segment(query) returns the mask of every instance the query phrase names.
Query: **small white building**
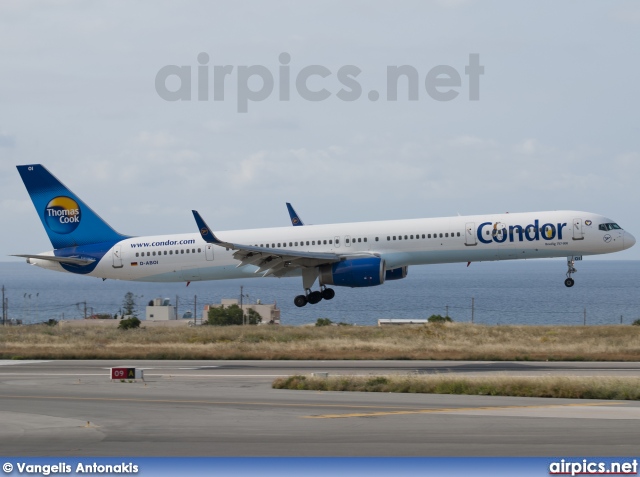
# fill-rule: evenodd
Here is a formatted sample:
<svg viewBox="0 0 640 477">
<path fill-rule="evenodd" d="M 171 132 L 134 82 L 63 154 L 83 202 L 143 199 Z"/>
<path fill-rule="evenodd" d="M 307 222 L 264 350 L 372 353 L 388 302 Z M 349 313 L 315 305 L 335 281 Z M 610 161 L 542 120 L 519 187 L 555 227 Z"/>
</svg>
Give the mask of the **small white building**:
<svg viewBox="0 0 640 477">
<path fill-rule="evenodd" d="M 151 301 L 146 308 L 145 321 L 160 321 L 175 320 L 177 319 L 175 306 L 171 305 L 169 299 L 155 298 L 152 305 Z"/>
<path fill-rule="evenodd" d="M 262 304 L 259 299 L 256 304 L 251 304 L 243 303 L 242 308 L 245 310 L 252 309 L 260 315 L 262 319 L 261 324 L 275 324 L 279 325 L 281 316 L 280 315 L 281 310 L 277 308 L 277 304 Z M 208 313 L 210 308 L 218 308 L 224 306 L 236 305 L 240 306 L 239 299 L 222 299 L 220 304 L 215 304 L 205 305 L 203 310 L 202 321 L 205 322 L 208 318 Z"/>
<path fill-rule="evenodd" d="M 397 325 L 414 325 L 419 324 L 421 325 L 429 323 L 427 319 L 378 319 L 378 326 Z"/>
</svg>

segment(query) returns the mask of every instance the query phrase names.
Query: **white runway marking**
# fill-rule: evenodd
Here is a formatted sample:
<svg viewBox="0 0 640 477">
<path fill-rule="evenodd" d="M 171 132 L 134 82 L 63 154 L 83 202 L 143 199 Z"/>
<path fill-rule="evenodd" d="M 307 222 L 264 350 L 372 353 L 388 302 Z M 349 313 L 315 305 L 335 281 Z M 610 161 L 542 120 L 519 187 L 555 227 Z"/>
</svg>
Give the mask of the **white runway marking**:
<svg viewBox="0 0 640 477">
<path fill-rule="evenodd" d="M 18 365 L 23 364 L 32 364 L 45 363 L 50 361 L 36 360 L 0 360 L 0 366 Z"/>
<path fill-rule="evenodd" d="M 260 375 L 233 375 L 221 374 L 211 375 L 195 374 L 191 375 L 185 374 L 173 374 L 169 373 L 163 374 L 155 374 L 145 373 L 145 376 L 164 377 L 173 377 L 171 378 L 182 377 L 188 378 L 195 377 L 234 377 L 232 378 L 241 377 L 241 378 L 248 377 L 264 377 L 268 378 L 275 377 L 287 377 L 287 374 L 277 375 L 266 375 L 268 374 Z M 15 373 L 0 373 L 0 376 L 55 376 L 109 376 L 109 373 L 21 373 L 18 375 Z"/>
</svg>

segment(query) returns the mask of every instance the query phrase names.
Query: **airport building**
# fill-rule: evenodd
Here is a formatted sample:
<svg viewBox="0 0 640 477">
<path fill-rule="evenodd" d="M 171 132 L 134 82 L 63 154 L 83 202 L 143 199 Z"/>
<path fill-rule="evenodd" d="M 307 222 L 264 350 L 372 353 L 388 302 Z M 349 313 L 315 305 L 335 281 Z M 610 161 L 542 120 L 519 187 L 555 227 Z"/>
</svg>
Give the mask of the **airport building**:
<svg viewBox="0 0 640 477">
<path fill-rule="evenodd" d="M 177 315 L 176 308 L 171 304 L 169 298 L 157 298 L 149 302 L 146 308 L 145 321 L 158 321 L 177 320 Z"/>
</svg>

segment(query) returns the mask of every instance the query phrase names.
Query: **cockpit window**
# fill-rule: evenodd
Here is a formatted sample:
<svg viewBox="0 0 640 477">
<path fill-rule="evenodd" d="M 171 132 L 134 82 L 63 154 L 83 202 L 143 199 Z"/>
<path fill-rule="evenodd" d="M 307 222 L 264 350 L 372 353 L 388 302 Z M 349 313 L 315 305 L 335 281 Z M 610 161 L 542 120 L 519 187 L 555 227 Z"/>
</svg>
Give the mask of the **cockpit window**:
<svg viewBox="0 0 640 477">
<path fill-rule="evenodd" d="M 618 224 L 614 223 L 609 223 L 605 224 L 600 224 L 599 226 L 599 230 L 605 231 L 614 230 L 621 230 L 621 228 Z"/>
</svg>

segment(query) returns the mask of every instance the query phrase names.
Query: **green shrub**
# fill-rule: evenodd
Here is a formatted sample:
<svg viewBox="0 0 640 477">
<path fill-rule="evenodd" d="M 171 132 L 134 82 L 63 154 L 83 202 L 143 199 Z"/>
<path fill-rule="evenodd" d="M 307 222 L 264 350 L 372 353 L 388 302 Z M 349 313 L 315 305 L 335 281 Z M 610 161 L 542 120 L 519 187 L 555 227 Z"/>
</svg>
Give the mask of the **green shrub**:
<svg viewBox="0 0 640 477">
<path fill-rule="evenodd" d="M 640 326 L 640 319 L 635 319 L 637 320 L 633 321 L 632 325 L 636 326 Z"/>
<path fill-rule="evenodd" d="M 315 326 L 319 327 L 324 326 L 329 326 L 334 323 L 328 318 L 318 318 L 316 322 Z"/>
<path fill-rule="evenodd" d="M 442 317 L 444 316 L 438 315 L 431 315 L 428 319 L 429 324 L 430 323 L 439 323 L 452 322 L 453 320 L 448 316 Z"/>
<path fill-rule="evenodd" d="M 129 329 L 135 329 L 140 327 L 141 321 L 136 317 L 133 317 L 121 320 L 118 326 L 118 329 L 126 330 Z"/>
<path fill-rule="evenodd" d="M 106 313 L 99 313 L 92 316 L 96 319 L 111 319 L 115 318 L 111 315 Z"/>
<path fill-rule="evenodd" d="M 58 320 L 53 319 L 49 319 L 45 324 L 52 327 L 57 325 L 58 324 Z"/>
</svg>

